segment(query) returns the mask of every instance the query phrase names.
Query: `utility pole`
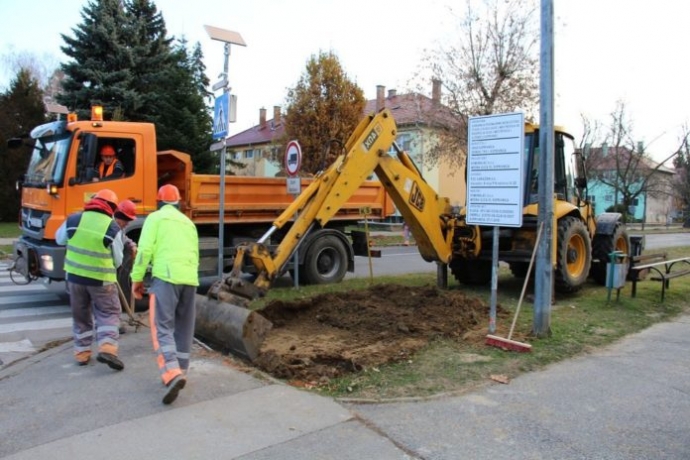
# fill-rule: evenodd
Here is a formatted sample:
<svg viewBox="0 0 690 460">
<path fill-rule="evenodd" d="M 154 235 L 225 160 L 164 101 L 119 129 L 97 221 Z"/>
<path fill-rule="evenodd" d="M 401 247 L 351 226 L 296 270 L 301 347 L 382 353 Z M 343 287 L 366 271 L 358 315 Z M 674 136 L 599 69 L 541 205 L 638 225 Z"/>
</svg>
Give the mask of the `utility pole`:
<svg viewBox="0 0 690 460">
<path fill-rule="evenodd" d="M 219 104 L 217 102 L 213 127 L 214 135 L 217 131 L 222 139 L 211 146 L 211 151 L 220 151 L 220 189 L 218 251 L 218 278 L 223 279 L 225 237 L 224 233 L 225 217 L 225 200 L 226 148 L 225 141 L 228 136 L 229 123 L 236 121 L 231 114 L 236 112 L 236 104 L 231 99 L 228 73 L 229 67 L 230 45 L 247 46 L 238 32 L 205 25 L 204 27 L 210 38 L 224 43 L 224 66 L 219 81 L 212 86 L 213 91 L 223 88 L 223 94 L 220 98 L 225 106 L 218 109 Z M 223 126 L 225 130 L 221 127 L 218 131 L 217 126 Z M 224 114 L 224 120 L 220 114 Z"/>
<path fill-rule="evenodd" d="M 554 67 L 553 22 L 553 0 L 541 0 L 540 82 L 540 120 L 539 143 L 538 211 L 538 223 L 544 227 L 543 237 L 539 240 L 535 273 L 535 302 L 534 307 L 533 332 L 536 337 L 547 337 L 550 333 L 550 318 L 553 289 L 553 252 L 552 241 L 554 218 L 553 202 L 554 192 L 554 92 L 553 71 Z"/>
</svg>

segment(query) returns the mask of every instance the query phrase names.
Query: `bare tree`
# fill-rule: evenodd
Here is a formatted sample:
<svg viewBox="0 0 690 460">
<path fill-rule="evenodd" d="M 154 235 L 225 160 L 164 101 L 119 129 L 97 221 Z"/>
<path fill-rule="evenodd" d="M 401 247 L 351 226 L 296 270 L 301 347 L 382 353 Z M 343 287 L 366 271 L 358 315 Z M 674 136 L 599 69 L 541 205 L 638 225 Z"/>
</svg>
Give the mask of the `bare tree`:
<svg viewBox="0 0 690 460">
<path fill-rule="evenodd" d="M 676 172 L 674 187 L 678 196 L 679 205 L 678 208 L 683 210 L 687 219 L 690 208 L 690 127 L 687 123 L 682 126 L 679 138 L 679 146 L 677 150 L 677 154 L 673 161 Z"/>
<path fill-rule="evenodd" d="M 451 165 L 462 165 L 465 159 L 467 124 L 468 117 L 521 110 L 532 118 L 538 105 L 539 89 L 539 68 L 538 64 L 539 22 L 538 9 L 535 0 L 465 0 L 464 13 L 458 20 L 458 33 L 454 42 L 440 44 L 437 49 L 427 52 L 423 66 L 425 71 L 444 84 L 442 102 L 445 109 L 434 108 L 424 113 L 424 121 L 437 129 L 437 145 L 428 155 L 432 161 L 444 161 Z"/>
<path fill-rule="evenodd" d="M 593 120 L 582 114 L 580 115 L 583 129 L 583 133 L 580 139 L 579 147 L 587 156 L 589 150 L 593 144 L 601 141 L 603 128 L 602 123 L 598 120 Z"/>
<path fill-rule="evenodd" d="M 45 54 L 39 56 L 30 52 L 11 50 L 0 57 L 0 61 L 3 65 L 2 66 L 6 71 L 12 74 L 16 74 L 22 69 L 27 70 L 30 74 L 38 83 L 40 88 L 44 89 L 49 86 L 51 77 L 55 71 L 59 66 L 59 62 L 55 56 L 49 54 Z"/>
<path fill-rule="evenodd" d="M 601 147 L 588 149 L 587 156 L 587 167 L 589 175 L 595 182 L 611 189 L 615 195 L 614 204 L 620 206 L 620 210 L 624 215 L 640 196 L 657 198 L 673 196 L 672 178 L 673 174 L 665 164 L 676 156 L 678 152 L 673 152 L 660 163 L 653 160 L 642 142 L 635 142 L 633 134 L 633 126 L 624 101 L 618 101 L 614 110 L 610 116 L 610 124 L 606 133 Z"/>
</svg>

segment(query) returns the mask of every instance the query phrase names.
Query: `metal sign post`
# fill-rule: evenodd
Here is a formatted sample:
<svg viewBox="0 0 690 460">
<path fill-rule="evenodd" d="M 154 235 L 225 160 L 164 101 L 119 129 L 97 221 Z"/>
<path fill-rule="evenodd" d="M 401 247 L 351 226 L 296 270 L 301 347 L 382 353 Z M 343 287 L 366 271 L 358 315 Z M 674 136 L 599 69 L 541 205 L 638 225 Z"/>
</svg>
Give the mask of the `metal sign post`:
<svg viewBox="0 0 690 460">
<path fill-rule="evenodd" d="M 224 43 L 224 66 L 221 80 L 213 85 L 213 91 L 223 88 L 223 94 L 216 99 L 212 130 L 214 139 L 222 139 L 222 142 L 218 142 L 211 147 L 211 151 L 219 150 L 220 154 L 219 226 L 218 245 L 218 279 L 223 277 L 225 238 L 224 232 L 225 220 L 225 185 L 226 163 L 226 148 L 225 143 L 229 130 L 229 122 L 234 121 L 232 113 L 236 111 L 236 107 L 230 107 L 230 101 L 231 97 L 228 77 L 230 49 L 231 44 L 246 46 L 245 42 L 238 32 L 205 25 L 204 27 L 211 39 Z"/>
<path fill-rule="evenodd" d="M 301 166 L 301 156 L 302 158 L 301 148 L 297 140 L 292 140 L 287 145 L 284 157 L 284 167 L 288 177 L 286 181 L 287 193 L 292 194 L 295 199 L 301 194 L 301 180 L 297 175 Z M 293 254 L 293 269 L 294 277 L 293 281 L 295 289 L 299 287 L 299 255 L 298 246 Z M 294 220 L 296 222 L 298 218 L 298 213 L 295 213 Z"/>
<path fill-rule="evenodd" d="M 522 211 L 524 155 L 524 117 L 522 113 L 501 114 L 469 118 L 468 138 L 467 183 L 467 224 L 493 226 L 491 301 L 490 309 L 489 334 L 495 334 L 496 322 L 499 232 L 500 226 L 517 227 L 522 226 Z"/>
</svg>

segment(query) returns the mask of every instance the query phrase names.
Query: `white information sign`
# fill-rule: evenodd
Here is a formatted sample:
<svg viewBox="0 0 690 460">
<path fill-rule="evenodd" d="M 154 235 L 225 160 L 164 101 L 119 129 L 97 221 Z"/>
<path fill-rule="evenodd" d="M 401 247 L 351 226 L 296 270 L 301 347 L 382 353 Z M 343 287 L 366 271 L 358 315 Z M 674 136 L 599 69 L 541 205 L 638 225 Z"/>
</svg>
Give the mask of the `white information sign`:
<svg viewBox="0 0 690 460">
<path fill-rule="evenodd" d="M 509 113 L 486 116 L 474 117 L 469 118 L 467 173 L 467 223 L 474 225 L 517 227 L 522 226 L 523 180 L 524 158 L 524 117 L 522 113 Z"/>
<path fill-rule="evenodd" d="M 287 193 L 290 194 L 297 196 L 301 193 L 301 179 L 298 177 L 288 177 L 286 182 L 287 188 Z"/>
</svg>

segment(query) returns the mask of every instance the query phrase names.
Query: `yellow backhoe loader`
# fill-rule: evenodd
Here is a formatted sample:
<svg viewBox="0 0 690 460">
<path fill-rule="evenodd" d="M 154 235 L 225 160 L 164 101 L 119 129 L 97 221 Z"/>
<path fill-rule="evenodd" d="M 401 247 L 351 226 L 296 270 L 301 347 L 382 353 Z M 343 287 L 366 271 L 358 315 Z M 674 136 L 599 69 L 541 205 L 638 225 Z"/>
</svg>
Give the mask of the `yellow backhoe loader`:
<svg viewBox="0 0 690 460">
<path fill-rule="evenodd" d="M 395 142 L 397 131 L 391 111 L 385 109 L 362 120 L 345 144 L 344 153 L 327 169 L 320 174 L 273 223 L 272 228 L 258 241 L 243 244 L 239 247 L 230 276 L 217 282 L 213 289 L 214 297 L 236 305 L 246 304 L 246 299 L 253 299 L 264 294 L 276 278 L 283 275 L 293 254 L 318 229 L 322 229 L 372 172 L 376 174 L 409 226 L 422 257 L 429 262 L 438 262 L 450 268 L 457 281 L 468 284 L 489 284 L 491 277 L 493 228 L 466 224 L 464 209 L 456 210 L 426 182 L 408 154 L 400 149 Z M 590 275 L 600 284 L 605 284 L 607 255 L 614 250 L 630 253 L 630 243 L 626 228 L 619 213 L 604 213 L 595 219 L 592 205 L 587 199 L 587 183 L 583 157 L 575 148 L 572 136 L 558 129 L 555 133 L 554 210 L 556 225 L 553 244 L 554 281 L 557 292 L 573 292 L 580 289 Z M 522 227 L 516 228 L 501 228 L 499 236 L 499 259 L 509 264 L 514 276 L 525 277 L 534 246 L 537 230 L 537 205 L 536 174 L 539 153 L 537 125 L 525 124 L 525 190 Z M 267 244 L 272 232 L 288 229 L 280 244 L 272 252 Z M 243 268 L 248 261 L 256 268 L 257 277 L 251 283 L 241 276 Z M 258 350 L 261 334 L 256 334 L 251 347 Z"/>
</svg>

